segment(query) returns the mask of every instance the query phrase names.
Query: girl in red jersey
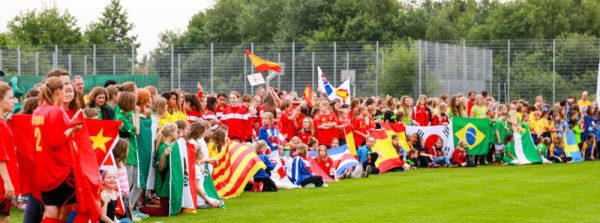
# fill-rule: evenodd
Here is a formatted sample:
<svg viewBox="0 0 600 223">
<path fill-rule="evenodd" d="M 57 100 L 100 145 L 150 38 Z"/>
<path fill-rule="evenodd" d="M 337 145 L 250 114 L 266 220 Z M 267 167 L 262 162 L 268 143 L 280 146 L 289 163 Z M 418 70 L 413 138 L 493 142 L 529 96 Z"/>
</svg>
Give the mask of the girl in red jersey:
<svg viewBox="0 0 600 223">
<path fill-rule="evenodd" d="M 16 195 L 18 195 L 19 187 L 17 160 L 15 147 L 12 134 L 8 126 L 3 117 L 9 112 L 13 111 L 15 103 L 17 101 L 12 92 L 12 88 L 5 82 L 0 82 L 0 186 L 0 199 L 0 222 L 10 222 L 10 217 L 11 199 Z"/>
<path fill-rule="evenodd" d="M 337 181 L 338 179 L 332 158 L 330 156 L 329 158 L 327 147 L 323 146 L 320 146 L 318 150 L 317 156 L 315 159 L 316 164 L 323 170 L 323 172 L 327 173 L 329 176 Z"/>
<path fill-rule="evenodd" d="M 185 113 L 187 117 L 187 121 L 191 124 L 203 121 L 203 110 L 199 100 L 198 99 L 196 95 L 190 94 L 185 94 L 184 97 L 184 107 Z"/>
<path fill-rule="evenodd" d="M 214 97 L 210 96 L 206 98 L 206 109 L 204 110 L 203 119 L 208 121 L 217 120 L 218 120 L 215 110 L 215 107 L 217 103 L 217 99 Z"/>
<path fill-rule="evenodd" d="M 420 95 L 418 101 L 417 100 L 417 105 L 414 109 L 412 115 L 412 119 L 415 125 L 422 126 L 430 126 L 431 124 L 431 111 L 427 106 L 427 97 L 424 95 Z"/>
<path fill-rule="evenodd" d="M 36 154 L 35 155 L 37 187 L 41 192 L 42 199 L 45 209 L 43 222 L 64 222 L 68 215 L 71 209 L 70 205 L 76 203 L 74 185 L 74 180 L 71 165 L 71 156 L 69 151 L 68 140 L 72 133 L 79 130 L 83 124 L 71 124 L 67 115 L 64 110 L 60 107 L 64 101 L 63 82 L 58 78 L 53 77 L 47 79 L 40 93 L 39 100 L 40 106 L 33 112 L 32 123 L 34 130 Z"/>
<path fill-rule="evenodd" d="M 358 148 L 364 144 L 365 140 L 368 136 L 367 132 L 368 128 L 367 124 L 365 120 L 367 115 L 368 115 L 367 108 L 363 105 L 361 105 L 356 111 L 356 113 L 352 121 L 353 135 L 355 143 L 356 148 Z"/>
<path fill-rule="evenodd" d="M 298 136 L 302 142 L 302 143 L 307 144 L 310 138 L 315 136 L 315 131 L 312 118 L 308 117 L 305 117 L 302 122 L 302 128 L 299 133 Z"/>
<path fill-rule="evenodd" d="M 223 111 L 223 115 L 221 117 L 221 122 L 228 127 L 229 131 L 229 138 L 233 140 L 238 140 L 241 142 L 246 142 L 246 134 L 244 131 L 246 128 L 246 123 L 248 120 L 248 110 L 241 105 L 240 100 L 240 94 L 235 91 L 230 92 L 229 98 L 231 105 L 226 107 Z"/>
<path fill-rule="evenodd" d="M 337 120 L 337 115 L 333 114 L 330 107 L 330 103 L 327 101 L 323 101 L 320 105 L 320 114 L 315 117 L 314 124 L 317 130 L 317 139 L 320 144 L 329 147 L 333 139 L 338 137 Z"/>
<path fill-rule="evenodd" d="M 79 94 L 78 92 L 74 90 L 74 88 L 73 83 L 69 82 L 63 85 L 64 99 L 62 105 L 63 108 L 67 114 L 70 119 L 71 119 L 76 116 L 76 115 L 80 109 L 80 106 L 78 102 L 77 98 Z"/>
</svg>

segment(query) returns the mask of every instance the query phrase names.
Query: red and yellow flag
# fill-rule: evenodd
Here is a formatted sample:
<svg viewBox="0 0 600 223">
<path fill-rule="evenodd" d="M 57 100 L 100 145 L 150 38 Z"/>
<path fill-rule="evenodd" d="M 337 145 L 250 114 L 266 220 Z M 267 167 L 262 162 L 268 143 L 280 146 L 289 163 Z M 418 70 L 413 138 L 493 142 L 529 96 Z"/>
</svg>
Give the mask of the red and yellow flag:
<svg viewBox="0 0 600 223">
<path fill-rule="evenodd" d="M 377 143 L 373 146 L 373 150 L 379 153 L 379 157 L 376 162 L 376 166 L 380 169 L 380 174 L 386 172 L 390 170 L 398 167 L 402 167 L 403 163 L 399 155 L 393 147 L 391 140 L 391 136 L 398 133 L 400 143 L 405 149 L 410 147 L 404 147 L 405 145 L 407 146 L 404 126 L 394 124 L 386 123 L 382 125 L 383 129 L 370 130 L 369 135 L 375 138 Z"/>
<path fill-rule="evenodd" d="M 281 71 L 281 67 L 279 64 L 269 61 L 263 59 L 257 56 L 247 49 L 245 49 L 246 55 L 248 56 L 258 72 L 265 72 L 271 70 L 276 71 L 274 72 L 280 73 Z"/>
<path fill-rule="evenodd" d="M 304 99 L 308 106 L 313 107 L 314 107 L 315 103 L 315 101 L 312 93 L 312 89 L 310 84 L 307 84 L 307 86 L 304 91 L 303 96 Z"/>
<path fill-rule="evenodd" d="M 247 145 L 243 143 L 232 142 L 217 156 L 218 164 L 214 169 L 212 177 L 219 196 L 225 198 L 230 198 L 240 195 L 243 191 L 247 183 L 260 168 L 265 169 L 266 167 L 259 156 Z"/>
</svg>

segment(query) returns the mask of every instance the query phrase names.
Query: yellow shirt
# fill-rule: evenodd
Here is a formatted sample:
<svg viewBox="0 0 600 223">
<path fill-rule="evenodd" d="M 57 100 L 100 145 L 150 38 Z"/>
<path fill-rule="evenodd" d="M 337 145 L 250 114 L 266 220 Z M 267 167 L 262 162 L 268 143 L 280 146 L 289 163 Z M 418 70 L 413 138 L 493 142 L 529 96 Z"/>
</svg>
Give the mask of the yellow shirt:
<svg viewBox="0 0 600 223">
<path fill-rule="evenodd" d="M 591 102 L 586 100 L 579 100 L 577 103 L 580 108 L 587 107 L 591 106 Z"/>
<path fill-rule="evenodd" d="M 532 120 L 529 121 L 529 125 L 532 130 L 533 128 L 533 134 L 541 135 L 544 132 L 547 125 L 545 119 L 541 119 L 541 118 L 537 120 L 530 119 Z"/>
<path fill-rule="evenodd" d="M 172 113 L 171 113 L 167 111 L 164 116 L 159 121 L 159 129 L 163 127 L 165 124 L 170 123 L 175 123 L 175 122 L 180 120 L 183 121 L 187 121 L 187 117 L 183 112 L 179 111 L 175 111 Z"/>
</svg>

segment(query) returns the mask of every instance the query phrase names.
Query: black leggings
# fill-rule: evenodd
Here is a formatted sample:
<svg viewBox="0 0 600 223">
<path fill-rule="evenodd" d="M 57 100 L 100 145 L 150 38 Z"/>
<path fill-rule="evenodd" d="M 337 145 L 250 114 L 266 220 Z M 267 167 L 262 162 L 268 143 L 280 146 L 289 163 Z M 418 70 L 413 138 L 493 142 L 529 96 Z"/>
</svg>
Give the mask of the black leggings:
<svg viewBox="0 0 600 223">
<path fill-rule="evenodd" d="M 255 183 L 258 182 L 262 182 L 263 184 L 262 191 L 276 192 L 277 191 L 277 187 L 275 183 L 269 178 L 256 178 L 254 179 Z"/>
<path fill-rule="evenodd" d="M 561 162 L 557 157 L 553 156 L 548 158 L 551 162 L 552 161 L 556 163 L 560 163 Z M 572 161 L 572 157 L 561 157 L 563 163 L 565 163 L 569 161 Z"/>
<path fill-rule="evenodd" d="M 308 184 L 312 183 L 317 187 L 321 187 L 324 183 L 322 176 L 314 175 L 305 179 L 301 182 L 301 186 L 304 187 Z"/>
</svg>

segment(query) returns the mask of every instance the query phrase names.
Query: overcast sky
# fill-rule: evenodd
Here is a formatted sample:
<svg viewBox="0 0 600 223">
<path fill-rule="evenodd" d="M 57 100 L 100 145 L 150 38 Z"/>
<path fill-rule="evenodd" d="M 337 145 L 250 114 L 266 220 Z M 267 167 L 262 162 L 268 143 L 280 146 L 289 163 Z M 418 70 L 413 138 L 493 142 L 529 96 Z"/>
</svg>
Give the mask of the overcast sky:
<svg viewBox="0 0 600 223">
<path fill-rule="evenodd" d="M 123 7 L 128 13 L 129 19 L 134 25 L 133 33 L 138 36 L 138 40 L 141 44 L 140 53 L 147 53 L 157 46 L 159 32 L 166 30 L 172 30 L 181 31 L 185 30 L 190 18 L 196 13 L 208 9 L 214 4 L 215 0 L 120 0 Z M 61 10 L 67 9 L 77 20 L 79 26 L 83 31 L 89 23 L 97 20 L 100 16 L 103 9 L 111 0 L 1 0 L 0 27 L 0 32 L 7 32 L 6 23 L 17 15 L 30 9 L 39 9 L 48 6 L 56 5 Z"/>
</svg>

